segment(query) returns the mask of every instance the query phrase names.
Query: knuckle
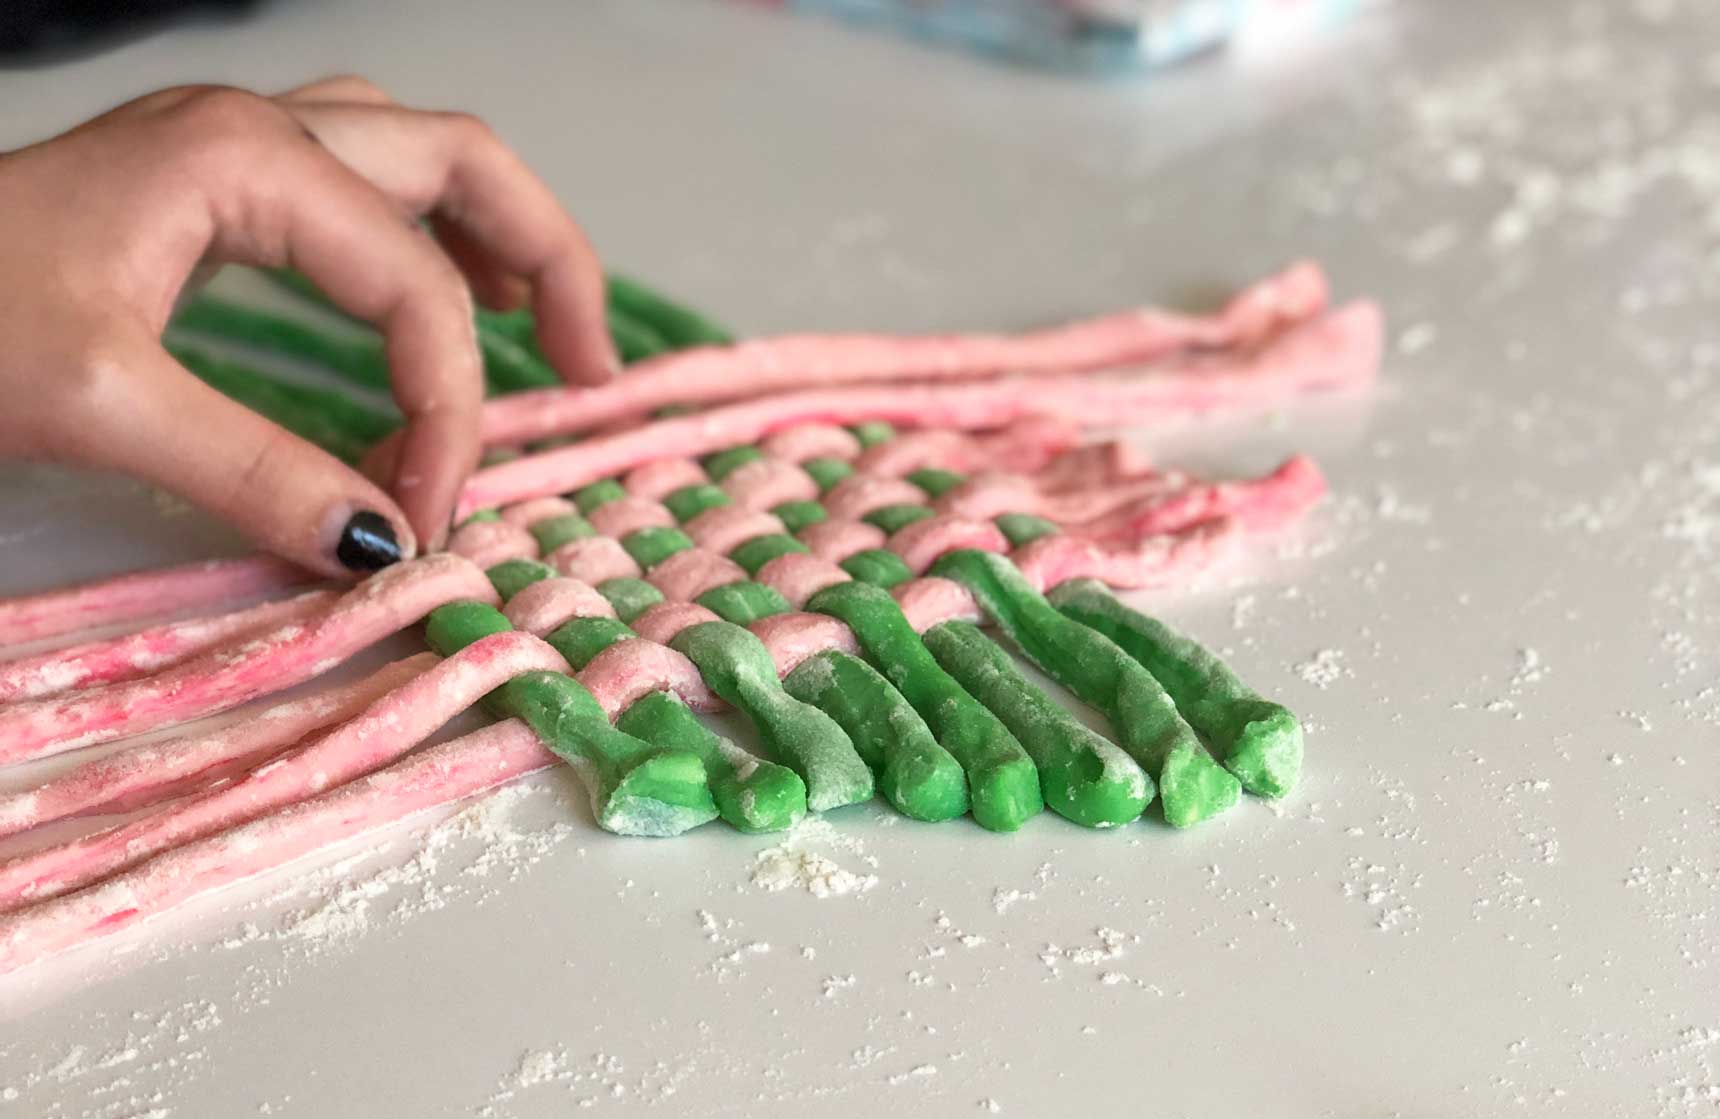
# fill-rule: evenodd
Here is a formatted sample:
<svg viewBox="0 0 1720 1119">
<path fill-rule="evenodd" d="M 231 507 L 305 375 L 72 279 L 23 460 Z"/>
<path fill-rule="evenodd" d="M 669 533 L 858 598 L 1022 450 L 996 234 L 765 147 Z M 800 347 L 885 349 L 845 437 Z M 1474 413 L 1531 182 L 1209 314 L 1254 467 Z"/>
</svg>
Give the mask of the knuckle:
<svg viewBox="0 0 1720 1119">
<path fill-rule="evenodd" d="M 389 100 L 386 92 L 365 76 L 354 73 L 342 73 L 333 75 L 316 83 L 316 89 L 336 98 L 371 101 L 380 101 Z"/>
<path fill-rule="evenodd" d="M 460 111 L 450 111 L 437 114 L 443 126 L 453 137 L 458 147 L 487 147 L 499 144 L 499 139 L 489 124 L 476 114 Z"/>
<path fill-rule="evenodd" d="M 237 88 L 224 86 L 205 86 L 188 88 L 172 109 L 174 122 L 185 144 L 194 149 L 229 149 L 278 133 L 284 118 L 282 112 L 265 97 Z"/>
</svg>

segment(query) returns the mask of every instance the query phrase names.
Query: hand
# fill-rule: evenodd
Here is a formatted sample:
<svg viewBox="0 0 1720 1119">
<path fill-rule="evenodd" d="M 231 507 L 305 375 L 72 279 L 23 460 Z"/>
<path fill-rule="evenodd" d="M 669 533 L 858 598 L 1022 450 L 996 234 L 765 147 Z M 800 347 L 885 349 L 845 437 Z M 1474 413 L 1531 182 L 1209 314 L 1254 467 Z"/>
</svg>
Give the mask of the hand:
<svg viewBox="0 0 1720 1119">
<path fill-rule="evenodd" d="M 225 87 L 183 87 L 146 95 L 53 139 L 0 158 L 0 454 L 129 472 L 224 517 L 265 548 L 325 574 L 368 570 L 441 544 L 459 488 L 477 462 L 483 381 L 473 328 L 471 293 L 498 309 L 532 302 L 547 358 L 570 382 L 601 383 L 619 367 L 605 327 L 603 274 L 584 236 L 547 189 L 485 126 L 470 116 L 403 109 L 360 78 L 337 78 L 271 98 Z M 405 426 L 389 458 L 389 493 L 324 452 L 205 386 L 164 352 L 160 339 L 181 290 L 200 266 L 228 262 L 300 268 L 341 308 L 381 329 Z"/>
</svg>

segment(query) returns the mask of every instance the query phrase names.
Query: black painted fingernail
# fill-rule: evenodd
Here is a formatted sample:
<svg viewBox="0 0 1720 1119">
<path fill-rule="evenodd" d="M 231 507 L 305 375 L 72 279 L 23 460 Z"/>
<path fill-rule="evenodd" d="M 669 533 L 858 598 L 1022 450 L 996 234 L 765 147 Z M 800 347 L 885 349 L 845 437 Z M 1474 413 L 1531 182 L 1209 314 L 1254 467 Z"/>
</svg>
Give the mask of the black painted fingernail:
<svg viewBox="0 0 1720 1119">
<path fill-rule="evenodd" d="M 379 514 L 369 511 L 362 511 L 353 515 L 342 531 L 335 556 L 348 569 L 361 572 L 372 572 L 400 561 L 403 556 L 396 536 L 390 523 Z"/>
</svg>

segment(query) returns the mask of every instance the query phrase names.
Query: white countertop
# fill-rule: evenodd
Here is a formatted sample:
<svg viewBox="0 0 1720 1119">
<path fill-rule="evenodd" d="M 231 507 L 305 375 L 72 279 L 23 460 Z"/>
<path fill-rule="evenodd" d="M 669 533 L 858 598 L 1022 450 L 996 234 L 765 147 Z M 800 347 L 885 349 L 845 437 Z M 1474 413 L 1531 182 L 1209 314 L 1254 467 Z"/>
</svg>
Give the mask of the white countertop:
<svg viewBox="0 0 1720 1119">
<path fill-rule="evenodd" d="M 1377 296 L 1394 326 L 1383 384 L 1365 401 L 1309 401 L 1279 415 L 1150 433 L 1161 458 L 1225 472 L 1256 471 L 1296 448 L 1318 456 L 1336 492 L 1303 529 L 1195 588 L 1142 600 L 1213 644 L 1310 724 L 1308 775 L 1294 796 L 1179 835 L 1153 824 L 1089 834 L 1047 815 L 1007 838 L 963 822 L 923 827 L 877 807 L 840 811 L 805 842 L 872 886 L 827 899 L 753 883 L 753 855 L 777 842 L 712 827 L 671 842 L 623 841 L 596 831 L 565 773 L 541 778 L 438 831 L 424 854 L 422 820 L 344 866 L 297 867 L 155 923 L 118 943 L 0 983 L 0 1119 L 240 1116 L 903 1115 L 1676 1116 L 1720 1113 L 1720 692 L 1720 601 L 1712 554 L 1720 539 L 1720 10 L 1695 3 L 1402 2 L 1314 50 L 1213 61 L 1142 84 L 1082 85 L 731 4 L 607 2 L 334 4 L 273 4 L 253 23 L 181 32 L 53 71 L 0 73 L 0 146 L 35 139 L 135 92 L 190 79 L 279 87 L 334 70 L 363 71 L 407 101 L 480 111 L 543 172 L 611 260 L 751 333 L 820 328 L 1014 328 L 1153 299 L 1196 305 L 1304 254 L 1325 262 L 1340 294 Z M 124 482 L 0 467 L 0 593 L 238 548 L 227 533 Z"/>
</svg>

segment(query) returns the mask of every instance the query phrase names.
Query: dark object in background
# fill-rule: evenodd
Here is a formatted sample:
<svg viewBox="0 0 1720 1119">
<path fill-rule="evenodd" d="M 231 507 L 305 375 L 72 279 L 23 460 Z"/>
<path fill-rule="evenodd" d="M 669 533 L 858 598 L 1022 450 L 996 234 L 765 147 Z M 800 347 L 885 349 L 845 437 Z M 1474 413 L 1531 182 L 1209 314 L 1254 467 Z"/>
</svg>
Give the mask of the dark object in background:
<svg viewBox="0 0 1720 1119">
<path fill-rule="evenodd" d="M 109 48 L 158 30 L 179 18 L 190 16 L 232 16 L 244 14 L 256 6 L 259 0 L 0 0 L 0 65 L 45 65 Z"/>
</svg>

